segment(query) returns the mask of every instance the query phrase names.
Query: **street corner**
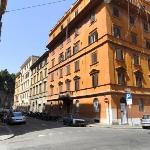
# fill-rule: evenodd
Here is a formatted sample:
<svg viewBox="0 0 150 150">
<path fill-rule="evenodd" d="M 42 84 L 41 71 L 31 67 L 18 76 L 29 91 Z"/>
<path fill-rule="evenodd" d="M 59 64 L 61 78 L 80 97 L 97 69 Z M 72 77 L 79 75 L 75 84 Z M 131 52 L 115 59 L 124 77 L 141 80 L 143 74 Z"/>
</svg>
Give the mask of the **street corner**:
<svg viewBox="0 0 150 150">
<path fill-rule="evenodd" d="M 1 124 L 0 125 L 0 141 L 6 140 L 11 138 L 15 136 L 14 135 L 12 131 L 7 125 Z"/>
</svg>

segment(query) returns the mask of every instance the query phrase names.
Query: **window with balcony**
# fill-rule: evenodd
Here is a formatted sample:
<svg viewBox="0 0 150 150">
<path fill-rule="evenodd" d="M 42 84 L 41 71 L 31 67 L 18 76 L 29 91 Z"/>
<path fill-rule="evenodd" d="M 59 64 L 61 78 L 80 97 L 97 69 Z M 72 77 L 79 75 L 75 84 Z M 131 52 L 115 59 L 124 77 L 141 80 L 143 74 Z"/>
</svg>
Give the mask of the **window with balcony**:
<svg viewBox="0 0 150 150">
<path fill-rule="evenodd" d="M 75 72 L 78 72 L 80 69 L 79 64 L 79 60 L 75 61 L 74 65 L 75 63 Z"/>
<path fill-rule="evenodd" d="M 135 78 L 136 86 L 138 87 L 142 87 L 142 72 L 138 71 L 136 71 L 135 74 Z"/>
<path fill-rule="evenodd" d="M 95 29 L 95 31 L 89 34 L 88 41 L 89 45 L 97 41 L 98 39 L 98 33 Z"/>
<path fill-rule="evenodd" d="M 124 67 L 120 67 L 115 70 L 117 70 L 118 84 L 121 85 L 125 85 L 126 83 L 125 79 L 126 69 L 122 68 Z"/>
<path fill-rule="evenodd" d="M 131 43 L 135 45 L 137 44 L 137 34 L 133 33 L 131 33 Z"/>
<path fill-rule="evenodd" d="M 134 54 L 133 58 L 134 56 L 134 65 L 140 65 L 140 58 L 138 54 Z"/>
<path fill-rule="evenodd" d="M 65 55 L 66 60 L 67 59 L 71 57 L 71 47 L 70 47 L 66 50 Z"/>
<path fill-rule="evenodd" d="M 74 79 L 75 87 L 75 91 L 78 91 L 80 88 L 80 77 L 79 76 L 75 76 Z"/>
<path fill-rule="evenodd" d="M 96 51 L 92 53 L 91 56 L 91 64 L 93 65 L 97 63 L 98 62 L 97 57 L 97 52 Z"/>
<path fill-rule="evenodd" d="M 119 26 L 113 26 L 113 36 L 117 38 L 121 38 L 121 30 Z"/>
<path fill-rule="evenodd" d="M 70 65 L 67 65 L 66 68 L 66 75 L 70 75 Z"/>
<path fill-rule="evenodd" d="M 119 17 L 119 9 L 117 7 L 113 7 L 113 16 L 118 17 Z"/>
<path fill-rule="evenodd" d="M 123 61 L 124 59 L 124 57 L 123 50 L 118 48 L 117 50 L 116 48 L 116 59 L 120 61 Z"/>
</svg>

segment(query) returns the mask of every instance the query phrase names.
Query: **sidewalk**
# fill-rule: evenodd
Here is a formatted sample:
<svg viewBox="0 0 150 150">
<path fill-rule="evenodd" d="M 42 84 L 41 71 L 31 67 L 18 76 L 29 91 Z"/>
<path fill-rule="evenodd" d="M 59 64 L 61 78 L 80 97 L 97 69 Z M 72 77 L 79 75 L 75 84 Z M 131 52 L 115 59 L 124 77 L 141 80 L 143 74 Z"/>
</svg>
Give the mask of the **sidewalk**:
<svg viewBox="0 0 150 150">
<path fill-rule="evenodd" d="M 7 125 L 0 122 L 0 141 L 2 141 L 13 137 L 14 135 L 10 129 Z"/>
<path fill-rule="evenodd" d="M 108 125 L 97 123 L 93 124 L 89 124 L 88 127 L 95 127 L 106 128 L 119 129 L 142 129 L 142 126 L 140 125 L 132 125 L 134 126 L 130 125 Z"/>
</svg>

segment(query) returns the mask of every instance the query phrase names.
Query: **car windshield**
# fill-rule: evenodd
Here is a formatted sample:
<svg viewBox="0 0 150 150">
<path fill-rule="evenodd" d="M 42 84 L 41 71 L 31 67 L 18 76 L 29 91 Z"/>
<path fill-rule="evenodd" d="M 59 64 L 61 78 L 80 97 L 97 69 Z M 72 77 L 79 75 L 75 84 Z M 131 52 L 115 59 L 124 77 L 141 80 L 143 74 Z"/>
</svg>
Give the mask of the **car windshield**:
<svg viewBox="0 0 150 150">
<path fill-rule="evenodd" d="M 23 116 L 22 115 L 22 113 L 20 112 L 13 112 L 12 116 L 17 117 Z"/>
<path fill-rule="evenodd" d="M 150 115 L 145 115 L 144 114 L 143 119 L 150 119 Z"/>
</svg>

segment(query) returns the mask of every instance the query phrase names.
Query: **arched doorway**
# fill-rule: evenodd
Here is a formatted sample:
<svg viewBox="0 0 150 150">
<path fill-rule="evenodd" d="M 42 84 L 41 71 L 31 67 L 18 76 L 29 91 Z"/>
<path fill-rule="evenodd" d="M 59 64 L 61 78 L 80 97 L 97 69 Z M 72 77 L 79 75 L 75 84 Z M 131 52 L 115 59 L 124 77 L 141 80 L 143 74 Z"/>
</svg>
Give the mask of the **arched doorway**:
<svg viewBox="0 0 150 150">
<path fill-rule="evenodd" d="M 127 114 L 127 107 L 126 100 L 123 96 L 120 100 L 120 104 L 121 118 L 121 122 L 122 126 L 123 124 L 127 124 L 128 123 Z"/>
</svg>

